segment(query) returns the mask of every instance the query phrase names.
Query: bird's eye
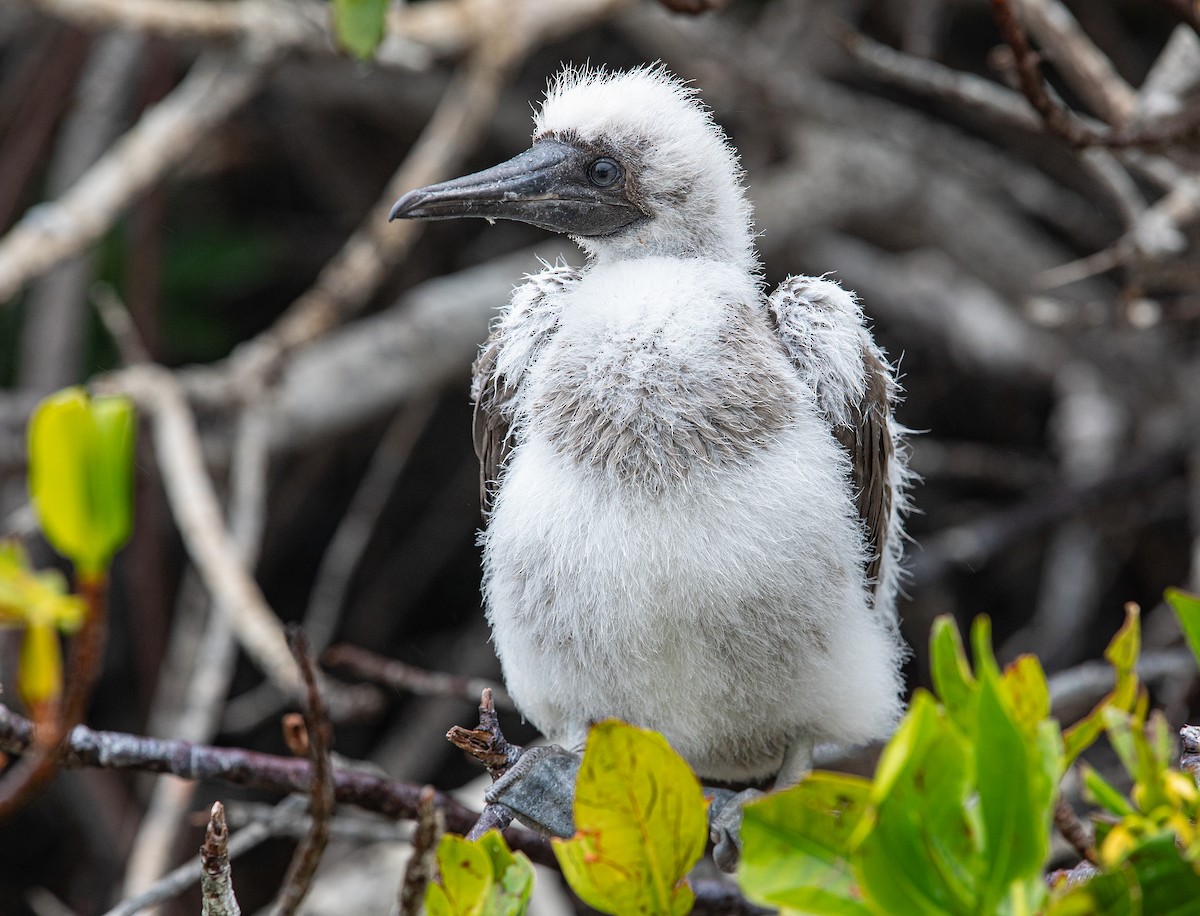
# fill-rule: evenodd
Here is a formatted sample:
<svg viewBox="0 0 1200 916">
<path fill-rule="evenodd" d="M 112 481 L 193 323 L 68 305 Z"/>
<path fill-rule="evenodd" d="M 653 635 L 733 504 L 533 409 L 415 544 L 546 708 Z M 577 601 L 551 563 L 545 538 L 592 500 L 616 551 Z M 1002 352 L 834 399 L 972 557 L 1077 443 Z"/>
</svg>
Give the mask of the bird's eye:
<svg viewBox="0 0 1200 916">
<path fill-rule="evenodd" d="M 609 187 L 619 180 L 622 174 L 621 166 L 613 159 L 606 157 L 602 157 L 591 163 L 588 169 L 588 177 L 592 184 L 598 187 Z"/>
</svg>

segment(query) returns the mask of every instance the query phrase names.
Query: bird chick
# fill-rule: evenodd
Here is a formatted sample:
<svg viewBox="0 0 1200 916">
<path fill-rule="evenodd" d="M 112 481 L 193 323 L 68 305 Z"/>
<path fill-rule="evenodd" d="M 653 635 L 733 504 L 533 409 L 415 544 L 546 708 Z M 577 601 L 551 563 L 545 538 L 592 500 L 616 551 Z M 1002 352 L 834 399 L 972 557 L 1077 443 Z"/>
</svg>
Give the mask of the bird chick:
<svg viewBox="0 0 1200 916">
<path fill-rule="evenodd" d="M 569 235 L 588 255 L 585 267 L 547 266 L 516 289 L 474 365 L 475 441 L 481 462 L 487 525 L 482 536 L 486 609 L 508 690 L 523 714 L 555 743 L 580 750 L 591 723 L 611 716 L 660 731 L 703 779 L 726 782 L 799 779 L 814 742 L 858 743 L 888 735 L 902 710 L 902 649 L 895 612 L 906 476 L 902 431 L 891 416 L 898 389 L 892 369 L 873 340 L 854 296 L 826 278 L 789 277 L 767 298 L 755 250 L 751 211 L 736 152 L 693 91 L 658 65 L 620 73 L 568 68 L 554 80 L 537 115 L 532 148 L 493 169 L 410 192 L 396 203 L 391 218 L 506 217 Z"/>
</svg>

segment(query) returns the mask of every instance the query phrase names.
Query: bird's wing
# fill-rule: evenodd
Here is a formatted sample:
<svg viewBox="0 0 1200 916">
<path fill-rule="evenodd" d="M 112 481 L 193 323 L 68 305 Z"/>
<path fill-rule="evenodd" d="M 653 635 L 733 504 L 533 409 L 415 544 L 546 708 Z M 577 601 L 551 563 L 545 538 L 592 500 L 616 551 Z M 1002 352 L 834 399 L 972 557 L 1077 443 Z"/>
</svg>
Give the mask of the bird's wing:
<svg viewBox="0 0 1200 916">
<path fill-rule="evenodd" d="M 894 589 L 900 547 L 899 510 L 905 471 L 903 453 L 897 450 L 899 431 L 891 416 L 899 392 L 894 372 L 865 326 L 862 311 L 854 296 L 829 279 L 809 277 L 788 277 L 769 298 L 769 315 L 785 351 L 803 380 L 816 395 L 818 407 L 831 426 L 836 438 L 848 453 L 857 509 L 863 524 L 868 550 L 866 570 L 878 606 L 882 592 L 889 603 Z M 896 560 L 885 569 L 885 559 Z"/>
<path fill-rule="evenodd" d="M 498 317 L 473 367 L 472 395 L 474 402 L 473 433 L 475 450 L 480 462 L 481 504 L 486 517 L 492 507 L 495 486 L 511 448 L 512 438 L 521 419 L 515 414 L 527 370 L 558 328 L 558 301 L 560 294 L 581 277 L 578 269 L 559 263 L 528 277 L 525 283 L 515 289 L 509 304 Z"/>
</svg>

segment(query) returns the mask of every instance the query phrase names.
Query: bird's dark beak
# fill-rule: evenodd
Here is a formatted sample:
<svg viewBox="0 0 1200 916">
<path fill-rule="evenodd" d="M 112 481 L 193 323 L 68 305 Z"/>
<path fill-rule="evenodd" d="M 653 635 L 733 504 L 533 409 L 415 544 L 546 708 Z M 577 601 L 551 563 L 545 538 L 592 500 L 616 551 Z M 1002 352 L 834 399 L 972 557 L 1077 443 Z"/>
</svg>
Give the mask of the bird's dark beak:
<svg viewBox="0 0 1200 916">
<path fill-rule="evenodd" d="M 588 178 L 588 167 L 593 157 L 569 143 L 546 138 L 512 159 L 481 172 L 407 192 L 391 209 L 389 219 L 405 218 L 434 220 L 468 217 L 517 220 L 549 230 L 579 236 L 599 236 L 609 234 L 643 217 L 643 212 L 626 197 L 624 178 L 609 187 L 595 187 Z"/>
</svg>

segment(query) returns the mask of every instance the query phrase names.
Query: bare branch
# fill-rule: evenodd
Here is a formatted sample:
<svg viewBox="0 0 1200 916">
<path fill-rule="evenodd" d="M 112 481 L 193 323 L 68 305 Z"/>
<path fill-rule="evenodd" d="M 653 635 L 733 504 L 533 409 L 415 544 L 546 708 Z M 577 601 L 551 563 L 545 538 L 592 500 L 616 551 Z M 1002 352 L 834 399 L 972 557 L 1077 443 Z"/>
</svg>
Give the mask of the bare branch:
<svg viewBox="0 0 1200 916">
<path fill-rule="evenodd" d="M 289 793 L 306 791 L 311 781 L 311 765 L 308 761 L 234 748 L 215 747 L 191 742 L 148 738 L 122 733 L 98 731 L 79 725 L 71 733 L 60 763 L 69 768 L 92 767 L 173 774 L 188 779 L 212 779 L 231 784 Z M 421 787 L 396 782 L 368 772 L 338 768 L 333 773 L 336 800 L 396 818 L 414 819 L 418 812 Z M 26 754 L 33 743 L 33 723 L 0 704 L 0 750 L 12 754 Z M 523 851 L 536 863 L 555 867 L 556 861 L 547 841 L 527 830 L 509 830 L 505 838 L 511 848 Z M 447 829 L 465 835 L 479 816 L 449 796 L 439 792 L 437 802 L 445 813 Z"/>
<path fill-rule="evenodd" d="M 1107 56 L 1091 41 L 1065 6 L 1058 0 L 1013 0 L 1044 52 L 1076 93 L 1104 120 L 1117 127 L 1126 124 L 1133 112 L 1136 101 L 1134 92 L 1120 76 Z"/>
<path fill-rule="evenodd" d="M 1008 0 L 991 0 L 995 19 L 1005 41 L 1010 47 L 1022 92 L 1040 116 L 1047 130 L 1073 146 L 1083 147 L 1096 145 L 1114 147 L 1140 146 L 1153 147 L 1169 145 L 1190 139 L 1200 127 L 1200 109 L 1182 112 L 1152 123 L 1131 127 L 1127 124 L 1136 102 L 1133 92 L 1114 74 L 1096 78 L 1108 86 L 1098 97 L 1104 100 L 1103 113 L 1117 125 L 1099 131 L 1080 118 L 1050 93 L 1040 73 L 1038 56 L 1033 51 L 1023 29 Z M 1076 29 L 1051 32 L 1076 51 L 1061 60 L 1086 61 L 1080 68 L 1086 72 L 1093 72 L 1101 61 L 1108 62 L 1101 54 L 1081 51 Z M 1057 11 L 1057 5 L 1041 0 L 1015 0 L 1030 8 L 1052 7 Z M 1056 12 L 1040 22 L 1057 23 L 1059 18 Z M 1112 87 L 1124 87 L 1120 92 Z"/>
</svg>

